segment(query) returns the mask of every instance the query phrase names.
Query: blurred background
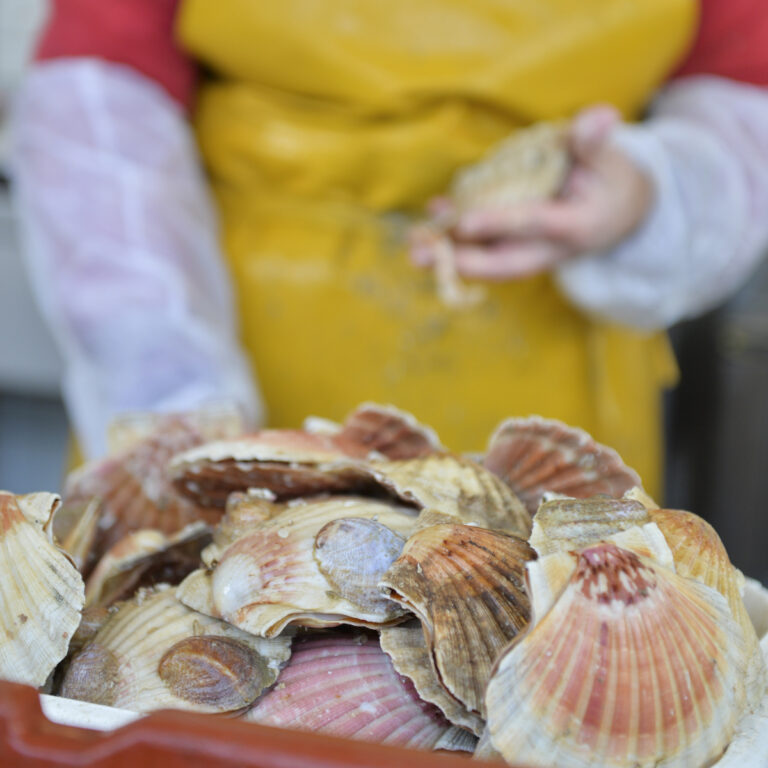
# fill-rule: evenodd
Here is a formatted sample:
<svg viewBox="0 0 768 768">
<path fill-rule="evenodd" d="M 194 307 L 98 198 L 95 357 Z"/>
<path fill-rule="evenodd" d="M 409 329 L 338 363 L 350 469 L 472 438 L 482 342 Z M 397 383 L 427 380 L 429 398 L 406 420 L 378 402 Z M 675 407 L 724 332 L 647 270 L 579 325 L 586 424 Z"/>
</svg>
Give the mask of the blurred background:
<svg viewBox="0 0 768 768">
<path fill-rule="evenodd" d="M 765 555 L 768 525 L 764 508 L 768 502 L 768 398 L 768 266 L 764 266 L 747 286 L 724 307 L 695 321 L 678 325 L 671 333 L 682 373 L 681 385 L 667 397 L 667 434 L 666 505 L 693 510 L 713 523 L 723 539 L 735 564 L 751 575 L 768 582 L 768 559 Z M 68 425 L 59 395 L 60 361 L 35 305 L 25 272 L 9 189 L 7 118 L 9 104 L 47 10 L 45 0 L 0 0 L 0 487 L 19 493 L 59 489 L 67 461 Z"/>
</svg>

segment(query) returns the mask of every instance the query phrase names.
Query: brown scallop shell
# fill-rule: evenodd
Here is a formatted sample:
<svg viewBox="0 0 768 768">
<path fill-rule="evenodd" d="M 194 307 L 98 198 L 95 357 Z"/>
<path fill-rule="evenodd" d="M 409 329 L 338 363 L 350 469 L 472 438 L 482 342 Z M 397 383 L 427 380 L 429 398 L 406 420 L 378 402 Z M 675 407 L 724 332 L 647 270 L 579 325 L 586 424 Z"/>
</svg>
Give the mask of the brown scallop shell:
<svg viewBox="0 0 768 768">
<path fill-rule="evenodd" d="M 0 491 L 0 678 L 39 687 L 43 685 L 57 664 L 65 657 L 70 639 L 77 629 L 84 602 L 84 587 L 82 578 L 68 558 L 51 543 L 48 512 L 53 513 L 58 497 L 46 494 L 45 504 L 39 508 L 27 498 L 20 501 L 10 493 Z"/>
<path fill-rule="evenodd" d="M 491 742 L 507 761 L 533 766 L 632 768 L 703 766 L 717 758 L 725 748 L 744 709 L 744 651 L 740 632 L 722 595 L 693 580 L 683 578 L 612 543 L 603 543 L 580 552 L 572 578 L 552 608 L 534 627 L 504 652 L 488 685 L 486 701 Z"/>
<path fill-rule="evenodd" d="M 485 688 L 497 655 L 530 621 L 530 606 L 524 585 L 525 563 L 536 555 L 525 541 L 512 536 L 472 525 L 436 525 L 419 531 L 408 540 L 401 555 L 384 576 L 380 584 L 389 590 L 390 597 L 415 613 L 421 621 L 428 649 L 440 682 L 450 694 L 472 712 L 482 714 Z"/>
<path fill-rule="evenodd" d="M 411 680 L 421 699 L 435 705 L 451 723 L 479 735 L 484 727 L 484 721 L 479 715 L 470 712 L 447 691 L 439 681 L 426 642 L 421 623 L 417 618 L 403 624 L 382 628 L 380 632 L 381 647 L 391 659 L 397 672 Z"/>
<path fill-rule="evenodd" d="M 285 637 L 268 640 L 255 637 L 225 623 L 189 610 L 175 599 L 172 588 L 161 587 L 155 590 L 141 591 L 130 601 L 119 604 L 88 643 L 73 659 L 65 675 L 60 692 L 61 696 L 142 712 L 165 708 L 212 712 L 236 711 L 248 706 L 277 679 L 280 670 L 290 656 L 290 639 Z"/>
<path fill-rule="evenodd" d="M 373 636 L 345 632 L 316 634 L 294 641 L 292 659 L 281 674 L 276 686 L 269 692 L 244 716 L 246 720 L 266 725 L 325 733 L 330 735 L 420 749 L 433 749 L 451 727 L 435 707 L 420 700 L 408 680 L 399 676 Z"/>
<path fill-rule="evenodd" d="M 531 515 L 535 513 L 545 491 L 552 491 L 572 497 L 581 498 L 602 494 L 617 498 L 630 488 L 641 485 L 638 474 L 625 465 L 615 451 L 597 443 L 586 432 L 566 425 L 559 421 L 537 417 L 522 418 L 503 421 L 491 437 L 483 465 L 505 481 L 522 500 Z"/>
</svg>

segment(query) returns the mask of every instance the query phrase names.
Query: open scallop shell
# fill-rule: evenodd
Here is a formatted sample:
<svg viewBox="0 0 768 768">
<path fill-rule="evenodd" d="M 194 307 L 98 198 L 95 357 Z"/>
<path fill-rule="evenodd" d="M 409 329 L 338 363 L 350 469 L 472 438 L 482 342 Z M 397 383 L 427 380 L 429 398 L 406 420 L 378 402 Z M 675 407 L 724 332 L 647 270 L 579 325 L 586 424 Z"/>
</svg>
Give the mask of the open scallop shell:
<svg viewBox="0 0 768 768">
<path fill-rule="evenodd" d="M 399 676 L 375 638 L 362 634 L 330 633 L 309 636 L 295 641 L 291 660 L 280 676 L 277 685 L 258 702 L 245 716 L 246 720 L 277 727 L 307 730 L 343 737 L 413 748 L 432 749 L 451 727 L 435 707 L 420 700 L 409 681 Z"/>
<path fill-rule="evenodd" d="M 78 522 L 78 516 L 70 514 L 72 507 L 87 513 L 89 501 L 100 499 L 97 535 L 84 566 L 84 572 L 89 572 L 96 560 L 130 532 L 145 529 L 157 529 L 168 536 L 197 521 L 212 524 L 220 520 L 220 511 L 204 509 L 179 496 L 172 487 L 166 469 L 168 462 L 177 453 L 200 443 L 201 435 L 181 417 L 166 417 L 153 435 L 143 440 L 124 454 L 86 465 L 73 473 L 67 478 L 62 515 L 74 527 Z M 73 531 L 57 528 L 57 534 L 63 542 Z"/>
<path fill-rule="evenodd" d="M 86 585 L 86 601 L 88 605 L 100 605 L 109 606 L 115 602 L 129 598 L 139 588 L 164 583 L 176 585 L 199 566 L 201 550 L 211 542 L 211 530 L 205 523 L 194 523 L 170 537 L 156 530 L 144 530 L 131 533 L 111 548 L 101 559 L 91 574 Z"/>
<path fill-rule="evenodd" d="M 386 502 L 352 497 L 333 497 L 324 499 L 293 503 L 281 513 L 261 524 L 220 552 L 206 553 L 216 562 L 209 579 L 199 572 L 191 574 L 178 590 L 179 599 L 199 610 L 213 606 L 212 613 L 247 631 L 266 637 L 276 636 L 288 623 L 316 627 L 334 626 L 344 623 L 375 627 L 400 617 L 403 611 L 393 602 L 368 600 L 360 591 L 363 581 L 370 583 L 372 563 L 386 563 L 386 553 L 392 545 L 391 533 L 406 538 L 416 520 L 412 511 Z M 384 530 L 365 539 L 367 550 L 358 550 L 358 574 L 349 571 L 344 575 L 343 556 L 338 553 L 332 557 L 317 556 L 318 538 L 328 524 L 344 518 L 354 518 L 378 523 Z M 353 602 L 351 598 L 360 598 L 362 603 Z M 333 536 L 345 534 L 340 529 Z M 210 585 L 210 595 L 204 594 Z M 346 588 L 339 584 L 346 580 Z"/>
<path fill-rule="evenodd" d="M 559 421 L 537 417 L 503 421 L 491 437 L 483 465 L 504 480 L 523 501 L 532 516 L 536 511 L 545 491 L 552 491 L 579 499 L 603 493 L 618 499 L 629 488 L 642 485 L 637 473 L 625 465 L 615 451 L 597 443 L 586 432 L 566 425 Z"/>
<path fill-rule="evenodd" d="M 677 573 L 682 576 L 692 578 L 716 590 L 725 597 L 734 617 L 742 629 L 750 662 L 747 673 L 748 696 L 751 706 L 756 706 L 764 696 L 766 689 L 766 670 L 757 635 L 746 609 L 742 596 L 744 577 L 731 563 L 725 548 L 713 527 L 694 513 L 680 510 L 654 509 L 649 514 L 664 536 L 672 552 Z"/>
<path fill-rule="evenodd" d="M 533 520 L 533 527 L 529 542 L 540 556 L 558 551 L 579 550 L 615 534 L 633 527 L 648 524 L 651 520 L 649 513 L 641 503 L 627 499 L 614 499 L 602 496 L 578 499 L 564 497 L 542 502 Z"/>
<path fill-rule="evenodd" d="M 162 587 L 156 590 L 142 591 L 132 600 L 121 604 L 72 661 L 66 673 L 60 692 L 62 696 L 142 712 L 163 708 L 170 708 L 209 712 L 237 711 L 252 704 L 264 690 L 273 684 L 290 656 L 290 638 L 262 639 L 241 631 L 225 623 L 189 610 L 175 599 L 172 588 Z"/>
<path fill-rule="evenodd" d="M 388 588 L 390 597 L 415 613 L 421 621 L 429 653 L 440 682 L 452 696 L 472 712 L 482 714 L 485 688 L 498 652 L 527 625 L 530 617 L 530 606 L 524 585 L 525 563 L 536 555 L 526 542 L 513 536 L 469 525 L 438 525 L 417 532 L 407 542 L 401 555 L 381 580 L 381 586 Z"/>
<path fill-rule="evenodd" d="M 381 629 L 380 634 L 381 647 L 391 659 L 397 672 L 411 680 L 421 699 L 436 705 L 450 722 L 479 735 L 484 727 L 484 721 L 477 714 L 470 712 L 447 691 L 439 681 L 430 656 L 420 620 L 415 619 L 402 624 Z"/>
<path fill-rule="evenodd" d="M 205 506 L 224 508 L 229 493 L 256 488 L 269 490 L 277 498 L 288 498 L 325 493 L 351 492 L 366 485 L 367 479 L 355 471 L 355 462 L 367 459 L 371 453 L 367 447 L 347 439 L 341 434 L 314 433 L 297 430 L 265 430 L 234 440 L 212 442 L 179 454 L 172 463 L 170 471 L 175 487 L 185 496 Z"/>
<path fill-rule="evenodd" d="M 84 602 L 84 587 L 82 578 L 68 558 L 51 543 L 46 529 L 51 519 L 45 510 L 22 498 L 21 505 L 13 494 L 0 491 L 0 678 L 37 686 L 42 686 L 59 661 L 66 655 L 70 639 L 78 627 Z M 51 513 L 55 509 L 57 497 L 52 497 Z"/>
<path fill-rule="evenodd" d="M 549 612 L 501 657 L 487 690 L 486 700 L 491 742 L 507 761 L 533 766 L 644 768 L 658 766 L 705 766 L 722 753 L 744 708 L 744 650 L 740 632 L 723 597 L 711 588 L 677 575 L 609 542 L 581 551 L 572 578 Z"/>
<path fill-rule="evenodd" d="M 530 517 L 522 504 L 510 489 L 494 475 L 472 460 L 448 454 L 433 454 L 417 459 L 386 462 L 373 462 L 367 470 L 372 478 L 385 489 L 406 503 L 413 504 L 423 510 L 430 510 L 447 515 L 462 523 L 475 523 L 484 527 L 501 530 L 527 538 L 531 529 Z"/>
</svg>

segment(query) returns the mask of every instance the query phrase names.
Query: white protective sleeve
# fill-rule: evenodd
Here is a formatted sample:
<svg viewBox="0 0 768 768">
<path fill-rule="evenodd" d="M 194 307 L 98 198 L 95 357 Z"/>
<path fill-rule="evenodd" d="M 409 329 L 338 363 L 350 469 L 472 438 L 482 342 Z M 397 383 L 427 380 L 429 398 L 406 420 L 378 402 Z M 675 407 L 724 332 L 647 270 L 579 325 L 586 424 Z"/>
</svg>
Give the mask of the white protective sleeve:
<svg viewBox="0 0 768 768">
<path fill-rule="evenodd" d="M 654 101 L 648 122 L 635 126 L 621 126 L 614 139 L 652 178 L 656 193 L 651 214 L 638 231 L 613 251 L 576 258 L 557 269 L 556 279 L 561 290 L 577 306 L 600 317 L 643 329 L 661 329 L 710 309 L 741 287 L 768 249 L 768 90 L 715 77 L 698 76 L 681 79 L 663 89 Z"/>
<path fill-rule="evenodd" d="M 78 437 L 88 458 L 105 452 L 107 425 L 116 415 L 128 411 L 179 411 L 213 403 L 238 403 L 251 426 L 261 420 L 262 405 L 237 338 L 230 284 L 217 241 L 217 226 L 191 130 L 180 109 L 159 86 L 128 68 L 91 59 L 60 59 L 33 67 L 15 104 L 12 186 L 35 294 L 66 361 L 63 394 Z"/>
</svg>

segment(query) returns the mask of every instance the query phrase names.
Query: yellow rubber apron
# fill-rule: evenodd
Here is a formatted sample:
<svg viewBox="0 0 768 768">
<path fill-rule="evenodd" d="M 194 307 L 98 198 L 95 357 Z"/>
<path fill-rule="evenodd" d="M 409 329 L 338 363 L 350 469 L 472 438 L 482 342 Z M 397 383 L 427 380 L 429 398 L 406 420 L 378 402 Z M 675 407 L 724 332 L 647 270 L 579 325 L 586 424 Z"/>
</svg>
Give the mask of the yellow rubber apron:
<svg viewBox="0 0 768 768">
<path fill-rule="evenodd" d="M 308 413 L 339 419 L 361 400 L 392 402 L 432 425 L 453 450 L 482 450 L 493 426 L 503 417 L 536 413 L 583 427 L 616 449 L 640 472 L 649 491 L 657 493 L 660 479 L 660 389 L 674 380 L 674 364 L 663 335 L 647 335 L 595 322 L 568 305 L 547 277 L 491 286 L 489 300 L 473 310 L 450 310 L 437 301 L 431 276 L 409 265 L 403 238 L 408 223 L 429 197 L 446 189 L 453 172 L 519 126 L 538 120 L 563 117 L 590 103 L 611 101 L 628 115 L 636 114 L 681 55 L 695 25 L 693 0 L 333 0 L 283 0 L 278 4 L 247 0 L 186 0 L 179 18 L 179 34 L 185 47 L 215 73 L 202 88 L 196 120 L 199 141 L 220 208 L 224 244 L 237 286 L 244 338 L 264 393 L 272 426 L 297 426 Z"/>
</svg>

